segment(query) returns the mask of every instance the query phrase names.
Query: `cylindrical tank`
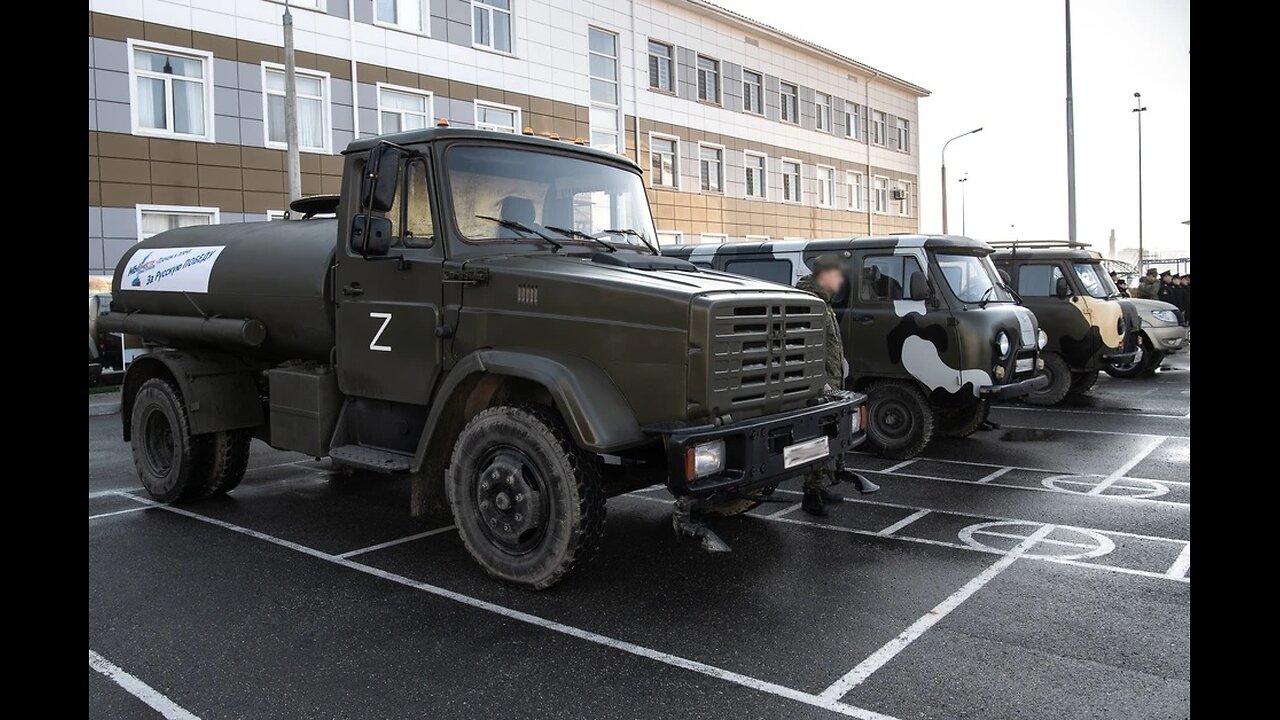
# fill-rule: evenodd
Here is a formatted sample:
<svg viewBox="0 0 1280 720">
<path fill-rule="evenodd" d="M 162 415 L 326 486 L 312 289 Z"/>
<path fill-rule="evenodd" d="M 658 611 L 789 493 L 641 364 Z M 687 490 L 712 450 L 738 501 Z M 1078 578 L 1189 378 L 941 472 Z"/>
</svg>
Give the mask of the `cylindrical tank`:
<svg viewBox="0 0 1280 720">
<path fill-rule="evenodd" d="M 329 277 L 336 245 L 337 221 L 330 219 L 223 224 L 187 227 L 164 232 L 137 244 L 118 264 L 113 279 L 112 312 L 187 317 L 213 317 L 259 321 L 265 328 L 265 339 L 258 347 L 235 346 L 234 353 L 274 361 L 301 359 L 327 362 L 335 340 Z"/>
</svg>

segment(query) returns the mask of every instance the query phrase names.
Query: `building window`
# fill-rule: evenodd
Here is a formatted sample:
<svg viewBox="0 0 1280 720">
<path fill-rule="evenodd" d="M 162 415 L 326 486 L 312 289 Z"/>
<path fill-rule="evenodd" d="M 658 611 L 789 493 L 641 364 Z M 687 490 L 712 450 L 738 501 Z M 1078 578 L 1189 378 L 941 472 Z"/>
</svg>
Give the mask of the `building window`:
<svg viewBox="0 0 1280 720">
<path fill-rule="evenodd" d="M 797 203 L 802 202 L 801 189 L 801 163 L 797 161 L 784 160 L 782 162 L 782 201 Z"/>
<path fill-rule="evenodd" d="M 785 122 L 799 123 L 798 102 L 798 87 L 793 84 L 784 82 L 780 84 L 781 106 L 781 120 Z"/>
<path fill-rule="evenodd" d="M 902 152 L 910 153 L 910 131 L 909 120 L 902 118 L 897 118 L 897 134 L 896 132 L 897 149 Z"/>
<path fill-rule="evenodd" d="M 772 239 L 767 235 L 751 235 L 749 234 L 745 236 L 745 241 L 760 242 L 768 242 Z M 790 265 L 789 260 L 787 263 L 789 267 Z"/>
<path fill-rule="evenodd" d="M 266 215 L 267 217 L 267 221 L 276 221 L 285 220 L 288 218 L 287 211 L 283 210 L 267 210 Z"/>
<path fill-rule="evenodd" d="M 650 145 L 651 186 L 679 189 L 679 138 L 650 135 Z"/>
<path fill-rule="evenodd" d="M 511 0 L 472 0 L 473 14 L 473 46 L 505 53 L 512 53 L 512 19 Z"/>
<path fill-rule="evenodd" d="M 889 181 L 887 177 L 875 176 L 873 180 L 873 209 L 875 213 L 882 214 L 887 213 L 889 208 L 889 202 L 888 191 Z"/>
<path fill-rule="evenodd" d="M 724 148 L 716 146 L 710 146 L 699 144 L 699 161 L 700 187 L 703 192 L 712 193 L 723 193 L 723 158 Z"/>
<path fill-rule="evenodd" d="M 375 0 L 375 22 L 418 33 L 426 32 L 428 26 L 423 22 L 429 17 L 424 11 L 424 0 Z"/>
<path fill-rule="evenodd" d="M 767 157 L 762 154 L 744 151 L 745 169 L 746 197 L 750 198 L 767 199 Z"/>
<path fill-rule="evenodd" d="M 865 124 L 866 120 L 864 107 L 859 104 L 846 101 L 845 120 L 845 131 L 846 137 L 859 141 L 865 141 L 864 133 Z"/>
<path fill-rule="evenodd" d="M 476 128 L 482 130 L 488 130 L 515 134 L 520 131 L 521 109 L 517 107 L 476 100 L 475 105 Z"/>
<path fill-rule="evenodd" d="M 132 114 L 132 130 L 136 134 L 172 136 L 190 139 L 212 140 L 212 54 L 202 52 L 140 43 L 130 40 L 128 44 Z"/>
<path fill-rule="evenodd" d="M 881 111 L 872 111 L 872 142 L 877 145 L 886 146 L 887 137 L 886 114 Z"/>
<path fill-rule="evenodd" d="M 683 232 L 679 231 L 667 231 L 657 230 L 656 234 L 659 246 L 676 246 L 683 245 Z"/>
<path fill-rule="evenodd" d="M 649 40 L 648 48 L 649 87 L 668 92 L 674 92 L 674 50 L 671 45 L 652 40 Z"/>
<path fill-rule="evenodd" d="M 743 69 L 743 93 L 744 111 L 759 114 L 764 114 L 763 97 L 763 79 L 760 73 Z"/>
<path fill-rule="evenodd" d="M 832 128 L 831 104 L 831 95 L 820 93 L 815 93 L 816 117 L 815 125 L 818 131 L 830 132 Z"/>
<path fill-rule="evenodd" d="M 720 103 L 720 66 L 719 61 L 700 55 L 696 59 L 698 100 L 715 103 Z"/>
<path fill-rule="evenodd" d="M 378 83 L 379 134 L 385 134 L 425 128 L 429 126 L 432 109 L 432 94 L 427 92 Z"/>
<path fill-rule="evenodd" d="M 329 73 L 298 69 L 296 75 L 298 138 L 300 150 L 329 154 L 331 141 L 331 113 L 329 99 Z M 283 66 L 272 63 L 263 63 L 266 128 L 266 147 L 284 149 L 286 145 L 285 106 L 285 75 Z"/>
<path fill-rule="evenodd" d="M 162 232 L 183 227 L 215 224 L 219 223 L 219 208 L 201 207 L 154 205 L 136 205 L 139 242 Z"/>
<path fill-rule="evenodd" d="M 712 233 L 702 233 L 699 237 L 700 244 L 722 244 L 727 241 L 728 237 L 726 234 Z"/>
<path fill-rule="evenodd" d="M 592 27 L 588 30 L 589 40 L 589 65 L 591 105 L 589 110 L 590 142 L 592 147 L 613 152 L 622 152 L 619 118 L 618 47 L 618 37 L 615 33 Z"/>
<path fill-rule="evenodd" d="M 834 207 L 835 187 L 835 169 L 831 167 L 818 165 L 817 168 L 817 178 L 818 192 L 817 203 L 819 207 L 829 208 Z"/>
<path fill-rule="evenodd" d="M 862 211 L 865 209 L 864 202 L 865 193 L 864 178 L 863 173 L 852 171 L 846 171 L 846 185 L 848 197 L 848 209 L 854 211 Z"/>
<path fill-rule="evenodd" d="M 899 181 L 897 196 L 898 214 L 905 217 L 909 217 L 912 212 L 912 183 L 904 181 Z"/>
</svg>

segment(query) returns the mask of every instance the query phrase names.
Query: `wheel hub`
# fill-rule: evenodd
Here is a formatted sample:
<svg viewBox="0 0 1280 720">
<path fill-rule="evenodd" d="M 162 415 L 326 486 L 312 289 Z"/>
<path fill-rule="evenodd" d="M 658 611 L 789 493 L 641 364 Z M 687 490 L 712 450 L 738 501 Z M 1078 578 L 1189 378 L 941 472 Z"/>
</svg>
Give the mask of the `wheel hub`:
<svg viewBox="0 0 1280 720">
<path fill-rule="evenodd" d="M 492 451 L 478 466 L 480 470 L 476 485 L 476 502 L 482 530 L 495 544 L 515 554 L 522 554 L 534 548 L 543 537 L 548 515 L 547 500 L 540 477 L 529 458 L 518 450 L 508 448 Z"/>
<path fill-rule="evenodd" d="M 887 401 L 881 403 L 876 414 L 877 424 L 883 435 L 893 439 L 900 439 L 907 436 L 911 432 L 912 420 L 908 409 L 895 401 Z"/>
<path fill-rule="evenodd" d="M 167 474 L 172 466 L 175 452 L 174 436 L 172 427 L 167 418 L 160 410 L 152 408 L 143 423 L 145 442 L 145 449 L 144 456 L 153 473 L 158 476 L 163 476 Z"/>
</svg>

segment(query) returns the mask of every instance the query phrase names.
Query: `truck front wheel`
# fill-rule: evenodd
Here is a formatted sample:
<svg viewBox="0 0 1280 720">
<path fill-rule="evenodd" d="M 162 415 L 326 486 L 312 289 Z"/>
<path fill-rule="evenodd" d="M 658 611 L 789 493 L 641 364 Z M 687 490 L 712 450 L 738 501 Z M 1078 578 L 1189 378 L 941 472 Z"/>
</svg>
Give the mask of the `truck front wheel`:
<svg viewBox="0 0 1280 720">
<path fill-rule="evenodd" d="M 588 560 L 599 547 L 605 523 L 605 498 L 595 459 L 578 449 L 564 424 L 553 412 L 536 406 L 495 406 L 479 413 L 465 426 L 455 445 L 444 482 L 454 518 L 464 544 L 474 559 L 493 577 L 533 589 L 546 589 Z"/>
</svg>

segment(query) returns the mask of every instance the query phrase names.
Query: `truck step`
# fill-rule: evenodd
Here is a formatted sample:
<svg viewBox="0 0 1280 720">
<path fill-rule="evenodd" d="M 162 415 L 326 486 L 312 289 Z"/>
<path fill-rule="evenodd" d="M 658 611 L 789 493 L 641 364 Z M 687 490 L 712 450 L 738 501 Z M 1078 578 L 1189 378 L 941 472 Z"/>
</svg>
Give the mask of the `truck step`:
<svg viewBox="0 0 1280 720">
<path fill-rule="evenodd" d="M 346 445 L 330 449 L 329 456 L 336 463 L 360 469 L 382 473 L 395 473 L 408 471 L 411 467 L 412 455 L 390 450 L 354 445 Z"/>
</svg>

